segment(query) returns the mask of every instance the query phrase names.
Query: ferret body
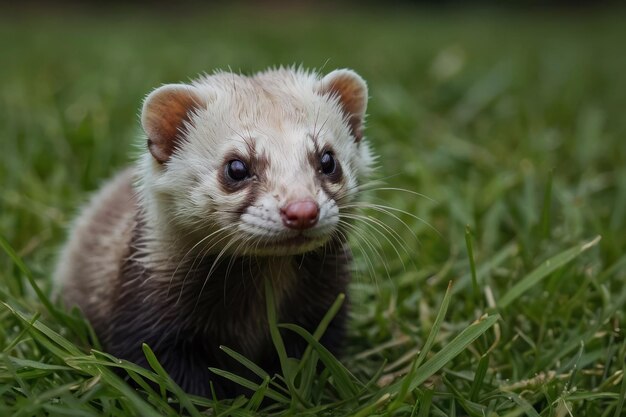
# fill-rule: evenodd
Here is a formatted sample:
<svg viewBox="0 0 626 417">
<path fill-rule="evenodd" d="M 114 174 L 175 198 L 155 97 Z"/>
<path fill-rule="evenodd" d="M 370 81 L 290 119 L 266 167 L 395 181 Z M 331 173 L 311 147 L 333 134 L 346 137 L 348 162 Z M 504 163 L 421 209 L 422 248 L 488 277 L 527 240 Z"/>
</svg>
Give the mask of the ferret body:
<svg viewBox="0 0 626 417">
<path fill-rule="evenodd" d="M 223 344 L 246 356 L 271 374 L 281 369 L 267 326 L 265 281 L 271 282 L 279 322 L 295 323 L 312 332 L 340 293 L 345 293 L 350 277 L 351 254 L 346 241 L 348 217 L 358 196 L 359 183 L 370 171 L 372 156 L 362 133 L 367 100 L 367 84 L 351 70 L 337 70 L 323 77 L 309 71 L 279 68 L 248 77 L 222 72 L 187 84 L 166 85 L 155 90 L 144 101 L 142 121 L 148 144 L 135 166 L 118 174 L 94 196 L 75 223 L 60 259 L 56 274 L 66 306 L 78 306 L 93 325 L 107 352 L 147 367 L 141 343 L 147 343 L 173 379 L 188 393 L 208 396 L 212 379 L 220 396 L 232 396 L 242 392 L 242 388 L 210 373 L 210 366 L 249 376 L 248 371 L 218 348 Z M 320 341 L 336 353 L 343 339 L 346 311 L 345 304 Z M 300 357 L 307 342 L 287 331 L 283 335 L 288 356 Z"/>
</svg>

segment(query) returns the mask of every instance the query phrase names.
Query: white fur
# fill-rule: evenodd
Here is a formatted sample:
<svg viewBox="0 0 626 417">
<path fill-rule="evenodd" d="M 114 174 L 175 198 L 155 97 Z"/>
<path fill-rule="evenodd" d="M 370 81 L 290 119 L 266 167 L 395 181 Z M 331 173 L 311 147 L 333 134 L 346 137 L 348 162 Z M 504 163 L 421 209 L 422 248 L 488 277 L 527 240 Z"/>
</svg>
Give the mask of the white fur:
<svg viewBox="0 0 626 417">
<path fill-rule="evenodd" d="M 320 207 L 319 221 L 313 228 L 303 231 L 302 235 L 312 238 L 310 242 L 290 250 L 297 253 L 322 245 L 337 227 L 341 205 L 352 201 L 360 180 L 370 173 L 373 158 L 365 138 L 357 144 L 351 135 L 338 98 L 320 92 L 330 76 L 349 76 L 368 96 L 364 80 L 350 70 L 335 71 L 323 79 L 316 73 L 290 68 L 279 68 L 247 77 L 230 73 L 220 73 L 200 78 L 188 87 L 202 102 L 187 125 L 185 139 L 165 164 L 158 163 L 148 151 L 140 159 L 140 196 L 146 215 L 146 225 L 152 225 L 150 242 L 172 242 L 172 236 L 185 236 L 183 244 L 194 245 L 210 234 L 212 247 L 206 245 L 201 248 L 211 253 L 236 252 L 263 254 L 288 254 L 285 249 L 272 243 L 292 238 L 300 233 L 283 226 L 279 211 L 286 203 L 300 199 L 314 199 Z M 239 215 L 231 211 L 245 203 L 246 192 L 227 193 L 219 186 L 218 175 L 224 168 L 224 156 L 233 151 L 248 156 L 250 147 L 269 161 L 267 171 L 251 185 L 256 188 L 257 198 Z M 339 184 L 328 184 L 328 188 L 339 197 L 332 199 L 316 182 L 316 170 L 306 155 L 315 148 L 314 136 L 319 147 L 332 146 L 337 161 L 341 166 L 344 178 Z"/>
</svg>

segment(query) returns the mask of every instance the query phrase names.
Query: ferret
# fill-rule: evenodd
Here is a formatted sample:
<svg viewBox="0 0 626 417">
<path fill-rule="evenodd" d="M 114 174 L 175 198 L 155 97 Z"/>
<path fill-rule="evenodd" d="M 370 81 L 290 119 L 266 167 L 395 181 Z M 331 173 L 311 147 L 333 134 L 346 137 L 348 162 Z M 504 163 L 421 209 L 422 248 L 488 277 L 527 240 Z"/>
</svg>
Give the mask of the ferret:
<svg viewBox="0 0 626 417">
<path fill-rule="evenodd" d="M 368 91 L 365 81 L 352 70 L 340 69 L 323 76 L 311 71 L 283 67 L 247 76 L 225 72 L 203 76 L 188 84 L 167 84 L 152 91 L 144 101 L 140 118 L 146 140 L 136 165 L 121 172 L 96 193 L 75 222 L 59 260 L 56 275 L 66 307 L 77 306 L 91 323 L 105 350 L 115 356 L 148 367 L 141 345 L 147 343 L 175 382 L 187 393 L 210 397 L 212 380 L 220 397 L 233 397 L 245 389 L 208 371 L 211 366 L 252 378 L 250 372 L 220 349 L 221 344 L 239 352 L 272 375 L 281 369 L 268 329 L 264 283 L 270 281 L 279 323 L 295 323 L 312 333 L 340 293 L 346 293 L 351 273 L 351 253 L 347 243 L 350 218 L 359 197 L 360 186 L 370 173 L 374 159 L 363 133 Z M 320 341 L 332 352 L 339 352 L 344 338 L 347 307 L 345 302 Z M 285 331 L 282 335 L 288 356 L 300 357 L 308 344 L 298 335 Z"/>
</svg>

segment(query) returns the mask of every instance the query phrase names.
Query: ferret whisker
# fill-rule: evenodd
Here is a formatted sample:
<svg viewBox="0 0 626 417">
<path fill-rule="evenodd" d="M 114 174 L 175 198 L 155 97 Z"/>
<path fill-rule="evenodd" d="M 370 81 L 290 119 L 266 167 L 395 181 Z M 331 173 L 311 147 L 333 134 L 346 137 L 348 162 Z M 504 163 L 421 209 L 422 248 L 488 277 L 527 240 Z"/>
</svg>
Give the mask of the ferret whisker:
<svg viewBox="0 0 626 417">
<path fill-rule="evenodd" d="M 314 131 L 314 136 L 316 139 L 319 138 L 323 131 L 330 117 L 331 116 L 327 116 L 323 123 L 320 126 L 319 131 L 318 129 L 315 133 Z"/>
<path fill-rule="evenodd" d="M 416 239 L 418 239 L 413 230 L 409 225 L 398 216 L 391 211 L 399 212 L 421 222 L 427 226 L 441 237 L 443 237 L 439 231 L 435 227 L 425 220 L 420 217 L 406 211 L 392 207 L 384 205 L 372 203 L 368 202 L 369 203 L 353 203 L 347 207 L 367 209 L 370 209 L 381 213 L 386 214 L 400 222 Z"/>
<path fill-rule="evenodd" d="M 313 139 L 316 140 L 317 140 L 317 126 L 321 109 L 319 106 L 317 106 L 314 124 L 313 127 Z"/>
<path fill-rule="evenodd" d="M 180 301 L 184 293 L 185 283 L 189 275 L 194 272 L 194 268 L 199 257 L 200 257 L 200 261 L 197 263 L 201 266 L 206 256 L 210 253 L 211 249 L 224 240 L 230 238 L 234 233 L 234 231 L 223 236 L 215 241 L 207 242 L 205 246 L 195 255 L 192 265 L 188 269 L 187 273 L 183 279 L 181 283 L 179 293 L 175 303 L 176 306 Z"/>
<path fill-rule="evenodd" d="M 235 256 L 231 256 L 229 260 L 229 262 L 226 269 L 225 276 L 230 276 L 231 270 L 236 258 Z M 239 242 L 237 246 L 233 251 L 233 253 L 240 253 L 241 248 L 245 246 L 250 237 Z M 242 284 L 245 285 L 245 280 L 242 280 Z"/>
<path fill-rule="evenodd" d="M 417 236 L 412 228 L 403 220 L 395 214 L 388 211 L 381 207 L 377 207 L 377 206 L 371 203 L 366 203 L 368 204 L 349 205 L 345 208 L 352 208 L 359 209 L 372 210 L 389 216 L 393 218 L 403 225 L 410 234 L 417 240 L 418 240 Z"/>
<path fill-rule="evenodd" d="M 366 251 L 358 238 L 354 243 L 366 262 L 367 267 L 366 272 L 369 276 L 370 281 L 375 283 L 378 285 L 375 273 L 375 269 L 372 263 L 367 250 Z M 341 230 L 337 229 L 336 232 L 338 235 L 342 236 L 342 239 L 347 241 L 347 235 Z M 362 278 L 363 271 L 359 270 L 359 276 Z M 346 227 L 346 223 L 340 224 L 344 227 Z"/>
<path fill-rule="evenodd" d="M 381 198 L 374 198 L 375 201 L 371 201 L 363 202 L 367 205 L 374 206 L 378 209 L 396 212 L 406 215 L 416 220 L 425 225 L 431 230 L 435 232 L 440 238 L 444 238 L 440 231 L 436 229 L 433 225 L 424 219 L 410 212 L 403 210 L 387 205 L 385 200 Z M 373 206 L 372 209 L 376 210 Z"/>
<path fill-rule="evenodd" d="M 226 245 L 219 253 L 213 262 L 204 280 L 201 288 L 196 302 L 193 308 L 192 313 L 193 314 L 198 306 L 207 283 L 216 267 L 220 261 L 222 257 L 232 245 L 234 241 L 230 240 Z M 232 233 L 235 234 L 235 232 Z"/>
<path fill-rule="evenodd" d="M 206 236 L 199 241 L 191 247 L 179 261 L 170 278 L 167 291 L 166 296 L 169 296 L 173 278 L 177 273 L 181 265 L 185 262 L 188 255 L 193 251 L 200 245 L 208 239 L 221 232 L 227 229 L 227 227 L 222 227 Z M 188 275 L 195 265 L 196 256 L 183 280 L 181 287 L 181 293 Z"/>
<path fill-rule="evenodd" d="M 351 218 L 362 221 L 366 223 L 371 223 L 377 225 L 381 229 L 390 234 L 394 239 L 405 251 L 409 256 L 410 254 L 408 250 L 407 251 L 408 244 L 406 241 L 399 233 L 379 219 L 364 213 L 360 213 L 348 212 L 345 211 L 340 213 L 340 217 Z"/>
<path fill-rule="evenodd" d="M 230 123 L 226 122 L 223 124 L 230 129 L 235 135 L 239 137 L 244 144 L 248 143 L 247 142 L 246 138 L 229 124 Z M 251 136 L 249 133 L 249 137 L 251 137 Z"/>
<path fill-rule="evenodd" d="M 353 232 L 357 237 L 362 239 L 365 243 L 372 251 L 373 254 L 376 255 L 381 262 L 385 270 L 386 275 L 389 281 L 391 277 L 387 262 L 385 258 L 381 253 L 380 248 L 382 247 L 381 243 L 375 235 L 368 235 L 366 231 L 362 229 L 360 229 L 354 225 L 347 222 L 346 221 L 345 226 Z M 371 241 L 370 238 L 374 239 L 379 246 L 374 245 Z"/>
<path fill-rule="evenodd" d="M 230 276 L 232 266 L 236 258 L 235 256 L 231 256 L 227 265 L 226 271 L 224 275 L 226 276 Z M 223 280 L 223 297 L 225 307 L 227 298 L 228 300 L 227 293 L 227 289 L 226 284 L 227 280 Z M 241 241 L 233 251 L 233 253 L 238 253 L 245 241 Z M 246 280 L 245 279 L 238 282 L 240 284 L 245 288 L 245 284 Z M 198 299 L 197 303 L 200 301 Z"/>
<path fill-rule="evenodd" d="M 392 177 L 399 174 L 394 174 L 387 177 L 384 177 L 381 179 L 372 180 L 364 183 L 358 183 L 350 187 L 348 187 L 343 191 L 343 195 L 338 199 L 335 198 L 338 196 L 329 195 L 324 202 L 331 201 L 336 199 L 337 203 L 341 203 L 345 200 L 352 197 L 365 192 L 380 190 L 390 190 L 393 188 L 387 187 L 368 188 L 370 187 L 382 185 L 386 185 L 385 178 Z M 396 190 L 403 190 L 410 193 L 417 194 L 421 195 L 410 190 L 406 190 L 398 188 Z M 430 198 L 424 195 L 423 195 L 426 198 Z"/>
<path fill-rule="evenodd" d="M 411 190 L 403 188 L 395 187 L 380 187 L 376 188 L 368 189 L 368 191 L 396 191 L 404 193 L 407 193 L 427 200 L 434 203 L 438 203 L 438 201 L 433 198 L 421 193 Z"/>
<path fill-rule="evenodd" d="M 365 192 L 388 191 L 393 191 L 406 193 L 415 196 L 422 198 L 434 203 L 438 203 L 436 200 L 422 193 L 407 189 L 396 187 L 378 186 L 380 183 L 379 179 L 374 181 L 357 185 L 348 190 L 347 191 L 346 196 L 352 197 Z M 375 188 L 374 185 L 378 185 Z"/>
<path fill-rule="evenodd" d="M 201 254 L 202 256 L 199 263 L 200 265 L 208 252 L 205 245 L 194 257 L 192 264 L 187 268 L 187 272 L 183 278 L 180 287 L 179 295 L 176 301 L 177 305 L 182 296 L 187 278 L 193 272 L 196 265 L 196 261 Z M 185 257 L 194 249 L 207 240 L 207 239 L 228 229 L 227 227 L 222 227 L 207 236 L 193 246 L 185 255 Z M 232 234 L 228 234 L 223 236 L 216 241 L 211 242 L 211 241 L 205 243 L 207 244 L 214 243 L 209 247 L 209 251 L 214 245 L 229 237 Z M 168 286 L 168 295 L 169 293 L 172 281 L 180 265 L 180 263 L 184 261 L 184 257 L 179 263 L 170 278 L 170 282 Z"/>
<path fill-rule="evenodd" d="M 366 239 L 358 232 L 354 234 L 357 239 L 354 242 L 359 249 L 365 260 L 367 265 L 367 269 L 371 280 L 376 282 L 375 269 L 373 263 L 370 257 L 370 252 L 364 248 L 364 244 L 373 252 L 375 252 L 370 244 L 366 243 Z M 339 221 L 345 229 L 354 231 L 349 223 Z"/>
<path fill-rule="evenodd" d="M 376 219 L 370 219 L 362 215 L 345 215 L 344 217 L 349 219 L 360 220 L 362 223 L 358 223 L 370 228 L 384 238 L 389 244 L 395 252 L 402 264 L 405 271 L 406 269 L 403 258 L 400 253 L 396 247 L 396 242 L 407 255 L 407 256 L 411 256 L 405 244 L 397 239 L 391 232 L 390 235 L 396 240 L 395 244 L 384 232 L 390 233 L 388 232 L 390 231 L 385 228 L 388 227 L 381 222 L 376 222 Z"/>
</svg>

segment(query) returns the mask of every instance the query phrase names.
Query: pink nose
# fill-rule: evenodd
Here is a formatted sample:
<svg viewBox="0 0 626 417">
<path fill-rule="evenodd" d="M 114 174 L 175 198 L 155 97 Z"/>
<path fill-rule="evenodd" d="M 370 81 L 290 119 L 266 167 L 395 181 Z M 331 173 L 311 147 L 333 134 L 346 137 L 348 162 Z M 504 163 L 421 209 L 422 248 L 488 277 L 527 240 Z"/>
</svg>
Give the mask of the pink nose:
<svg viewBox="0 0 626 417">
<path fill-rule="evenodd" d="M 292 229 L 303 230 L 313 227 L 317 223 L 319 216 L 319 207 L 313 200 L 304 200 L 302 201 L 297 201 L 289 203 L 281 209 L 281 217 L 285 226 Z"/>
</svg>

